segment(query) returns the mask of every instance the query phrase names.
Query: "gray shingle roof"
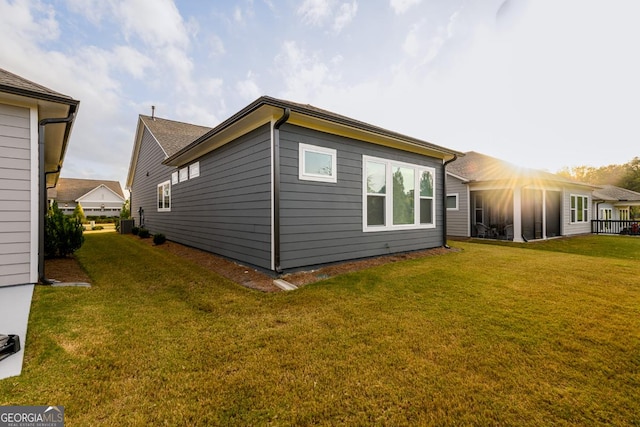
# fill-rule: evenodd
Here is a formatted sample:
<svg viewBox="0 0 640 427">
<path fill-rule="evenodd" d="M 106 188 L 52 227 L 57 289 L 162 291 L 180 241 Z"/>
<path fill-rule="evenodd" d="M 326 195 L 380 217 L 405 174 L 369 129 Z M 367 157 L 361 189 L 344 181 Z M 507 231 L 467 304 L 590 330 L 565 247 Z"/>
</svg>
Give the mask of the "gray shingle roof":
<svg viewBox="0 0 640 427">
<path fill-rule="evenodd" d="M 140 118 L 159 143 L 167 155 L 171 156 L 206 133 L 212 128 L 174 121 L 157 117 L 152 118 L 151 116 L 140 115 Z"/>
<path fill-rule="evenodd" d="M 55 91 L 19 76 L 1 68 L 0 69 L 0 91 L 31 96 L 40 99 L 55 100 L 67 103 L 77 103 L 73 98 Z"/>
<path fill-rule="evenodd" d="M 50 191 L 49 196 L 59 202 L 72 202 L 93 190 L 101 185 L 104 185 L 124 199 L 124 195 L 120 183 L 116 181 L 83 179 L 65 178 L 60 178 L 54 192 Z"/>
<path fill-rule="evenodd" d="M 593 192 L 594 199 L 614 201 L 640 201 L 640 193 L 634 191 L 611 185 L 605 185 L 598 189 Z"/>
<path fill-rule="evenodd" d="M 519 167 L 505 161 L 486 155 L 471 151 L 453 162 L 447 165 L 447 171 L 455 175 L 470 181 L 490 181 L 511 180 L 515 178 L 536 179 L 541 180 L 563 182 L 575 184 L 581 184 L 558 175 L 543 171 L 532 169 Z"/>
</svg>

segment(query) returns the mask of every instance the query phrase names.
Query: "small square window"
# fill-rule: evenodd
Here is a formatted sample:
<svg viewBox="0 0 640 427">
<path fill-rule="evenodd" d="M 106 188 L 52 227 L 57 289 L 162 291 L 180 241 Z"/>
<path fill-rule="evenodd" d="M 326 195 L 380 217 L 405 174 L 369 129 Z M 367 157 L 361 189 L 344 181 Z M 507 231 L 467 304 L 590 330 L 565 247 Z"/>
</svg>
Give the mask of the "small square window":
<svg viewBox="0 0 640 427">
<path fill-rule="evenodd" d="M 456 193 L 452 194 L 447 194 L 446 199 L 446 209 L 449 210 L 459 210 L 458 199 L 458 195 L 459 194 Z"/>
<path fill-rule="evenodd" d="M 337 183 L 337 151 L 333 149 L 300 143 L 299 146 L 299 179 L 312 181 Z"/>
<path fill-rule="evenodd" d="M 194 164 L 189 165 L 189 178 L 192 179 L 197 177 L 200 175 L 199 168 L 199 162 L 192 163 Z"/>
<path fill-rule="evenodd" d="M 171 180 L 172 184 L 177 184 L 179 181 L 179 175 L 177 171 L 176 171 L 172 173 L 172 178 Z"/>
<path fill-rule="evenodd" d="M 188 167 L 186 167 L 179 170 L 179 181 L 182 182 L 187 181 L 189 177 L 188 171 Z"/>
</svg>

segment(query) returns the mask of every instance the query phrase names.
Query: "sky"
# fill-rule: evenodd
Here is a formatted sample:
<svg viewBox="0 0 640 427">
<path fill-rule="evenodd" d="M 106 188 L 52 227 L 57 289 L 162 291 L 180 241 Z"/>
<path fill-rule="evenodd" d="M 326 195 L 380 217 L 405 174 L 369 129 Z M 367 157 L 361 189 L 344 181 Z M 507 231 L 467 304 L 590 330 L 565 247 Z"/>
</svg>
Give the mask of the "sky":
<svg viewBox="0 0 640 427">
<path fill-rule="evenodd" d="M 81 101 L 62 172 L 62 177 L 117 180 L 125 186 L 139 113 L 149 115 L 153 104 L 159 117 L 213 127 L 263 95 L 308 104 L 458 151 L 476 151 L 523 166 L 555 172 L 564 167 L 624 164 L 640 154 L 640 3 L 636 0 L 247 0 L 228 1 L 180 0 L 0 0 L 0 67 Z"/>
</svg>

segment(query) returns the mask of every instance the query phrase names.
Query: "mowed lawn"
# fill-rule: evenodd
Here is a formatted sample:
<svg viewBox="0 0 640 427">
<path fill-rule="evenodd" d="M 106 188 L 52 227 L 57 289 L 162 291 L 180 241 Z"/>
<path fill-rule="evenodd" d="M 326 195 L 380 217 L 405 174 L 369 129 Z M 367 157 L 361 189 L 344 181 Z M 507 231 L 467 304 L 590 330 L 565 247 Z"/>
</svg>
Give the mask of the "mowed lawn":
<svg viewBox="0 0 640 427">
<path fill-rule="evenodd" d="M 0 381 L 0 405 L 64 405 L 67 426 L 182 425 L 522 425 L 539 426 L 640 425 L 640 237 L 592 236 L 523 245 L 492 245 L 454 241 L 452 253 L 390 264 L 322 281 L 293 292 L 268 294 L 242 288 L 192 263 L 135 239 L 115 234 L 93 234 L 77 255 L 94 282 L 91 289 L 36 287 L 32 309 L 23 375 Z"/>
</svg>

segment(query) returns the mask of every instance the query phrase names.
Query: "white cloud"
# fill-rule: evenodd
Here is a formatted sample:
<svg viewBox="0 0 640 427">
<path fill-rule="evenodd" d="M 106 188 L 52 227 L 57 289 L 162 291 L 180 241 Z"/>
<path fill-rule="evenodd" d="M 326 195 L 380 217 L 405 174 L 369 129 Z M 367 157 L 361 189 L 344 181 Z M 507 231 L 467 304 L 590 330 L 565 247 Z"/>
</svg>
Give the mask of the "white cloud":
<svg viewBox="0 0 640 427">
<path fill-rule="evenodd" d="M 237 6 L 234 8 L 233 18 L 236 23 L 244 23 L 243 12 L 241 8 Z"/>
<path fill-rule="evenodd" d="M 247 75 L 246 79 L 236 82 L 236 88 L 240 96 L 245 100 L 249 102 L 257 98 L 261 95 L 261 91 L 256 81 L 256 77 L 250 70 Z"/>
<path fill-rule="evenodd" d="M 414 24 L 410 29 L 406 37 L 402 46 L 403 51 L 407 54 L 412 57 L 418 56 L 420 50 L 421 44 L 420 30 L 421 24 Z"/>
<path fill-rule="evenodd" d="M 331 0 L 305 0 L 297 10 L 297 14 L 301 16 L 304 23 L 311 24 L 311 25 L 320 26 L 331 13 Z"/>
<path fill-rule="evenodd" d="M 352 22 L 356 15 L 358 10 L 358 5 L 356 0 L 349 2 L 344 2 L 339 4 L 336 0 L 305 0 L 297 10 L 297 13 L 301 18 L 303 22 L 309 25 L 319 27 L 329 24 L 334 33 L 340 33 L 346 26 Z"/>
<path fill-rule="evenodd" d="M 209 51 L 209 57 L 213 57 L 227 53 L 225 47 L 223 40 L 218 36 L 213 34 L 208 37 L 207 44 Z"/>
<path fill-rule="evenodd" d="M 390 0 L 390 5 L 396 14 L 402 14 L 404 13 L 413 6 L 420 4 L 422 0 Z"/>
<path fill-rule="evenodd" d="M 11 3 L 4 0 L 0 0 L 0 28 L 3 34 L 3 38 L 2 44 L 7 44 L 8 40 L 4 37 L 8 37 L 17 41 L 21 39 L 33 39 L 56 40 L 60 35 L 60 30 L 59 25 L 55 17 L 55 11 L 53 6 L 44 4 L 38 1 L 31 3 L 27 1 L 16 1 Z"/>
<path fill-rule="evenodd" d="M 286 85 L 282 96 L 288 99 L 304 101 L 306 99 L 312 99 L 315 93 L 319 92 L 327 85 L 336 83 L 339 79 L 339 73 L 329 66 L 340 62 L 339 58 L 330 58 L 327 65 L 320 58 L 318 54 L 309 54 L 294 41 L 288 41 L 283 43 L 280 53 L 275 58 L 276 72 L 279 73 Z"/>
<path fill-rule="evenodd" d="M 171 0 L 129 0 L 115 5 L 115 12 L 120 20 L 123 30 L 126 35 L 136 34 L 146 45 L 159 48 L 170 45 L 188 49 L 189 43 L 189 36 L 179 11 Z"/>
<path fill-rule="evenodd" d="M 113 63 L 114 67 L 121 68 L 137 79 L 143 78 L 147 69 L 152 65 L 151 59 L 134 48 L 130 46 L 117 46 L 114 48 Z"/>
<path fill-rule="evenodd" d="M 353 20 L 357 12 L 358 8 L 358 3 L 354 0 L 350 3 L 343 3 L 340 7 L 337 14 L 336 14 L 333 26 L 334 31 L 338 33 L 347 25 Z"/>
<path fill-rule="evenodd" d="M 112 7 L 109 1 L 101 0 L 67 0 L 67 4 L 70 10 L 81 15 L 94 25 L 98 25 L 101 23 L 104 16 L 109 14 Z"/>
</svg>

